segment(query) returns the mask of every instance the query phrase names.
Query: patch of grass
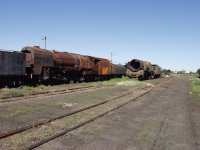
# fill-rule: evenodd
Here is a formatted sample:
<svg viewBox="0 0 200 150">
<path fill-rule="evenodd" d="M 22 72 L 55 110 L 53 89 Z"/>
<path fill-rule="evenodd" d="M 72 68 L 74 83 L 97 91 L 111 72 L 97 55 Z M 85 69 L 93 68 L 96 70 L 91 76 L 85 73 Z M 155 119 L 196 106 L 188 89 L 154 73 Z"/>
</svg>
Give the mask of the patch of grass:
<svg viewBox="0 0 200 150">
<path fill-rule="evenodd" d="M 76 124 L 89 119 L 96 116 L 100 113 L 97 109 L 96 111 L 92 111 L 80 112 L 69 117 L 68 118 L 64 124 L 63 128 L 64 126 L 64 128 L 69 127 Z"/>
<path fill-rule="evenodd" d="M 147 133 L 142 133 L 139 138 L 139 142 L 140 144 L 144 144 L 150 141 L 150 135 Z"/>
<path fill-rule="evenodd" d="M 7 98 L 12 97 L 19 97 L 24 95 L 22 91 L 18 89 L 10 89 L 6 90 L 6 91 L 2 93 L 1 97 Z"/>
<path fill-rule="evenodd" d="M 16 139 L 12 140 L 15 147 L 17 147 L 21 149 L 23 149 L 32 143 L 34 143 L 43 139 L 45 139 L 52 136 L 61 131 L 66 129 L 67 128 L 74 126 L 74 125 L 90 118 L 91 117 L 96 116 L 96 113 L 98 112 L 89 112 L 87 113 L 81 112 L 76 114 L 75 114 L 71 116 L 65 120 L 61 120 L 55 123 L 56 122 L 52 122 L 49 124 L 45 125 L 38 128 L 34 128 L 35 129 L 29 132 L 29 131 L 23 133 L 16 137 L 14 138 Z M 34 131 L 34 130 L 36 129 L 36 131 Z"/>
<path fill-rule="evenodd" d="M 191 74 L 193 75 L 189 75 L 186 77 L 190 80 L 198 80 L 198 75 L 196 74 Z"/>
<path fill-rule="evenodd" d="M 23 86 L 18 88 L 20 89 L 24 92 L 23 93 L 29 94 L 33 94 L 46 92 L 49 88 L 50 87 L 43 85 L 41 85 L 36 87 L 28 86 Z"/>
<path fill-rule="evenodd" d="M 192 79 L 190 79 L 191 90 L 191 94 L 200 100 L 200 80 L 196 78 Z"/>
<path fill-rule="evenodd" d="M 161 121 L 159 121 L 155 123 L 154 126 L 155 129 L 161 129 L 161 128 L 163 124 Z"/>
<path fill-rule="evenodd" d="M 5 89 L 3 91 L 0 97 L 3 98 L 18 97 L 27 95 L 32 94 L 43 93 L 49 90 L 49 87 L 47 86 L 41 85 L 37 87 L 27 86 L 22 86 L 17 88 Z"/>
<path fill-rule="evenodd" d="M 21 133 L 18 137 L 19 138 L 17 138 L 12 142 L 17 146 L 21 146 L 27 144 L 30 138 L 30 135 L 25 133 Z"/>
<path fill-rule="evenodd" d="M 65 89 L 70 86 L 72 87 L 74 86 L 72 83 L 71 85 L 67 85 L 51 86 L 40 85 L 36 87 L 28 86 L 23 86 L 16 88 L 10 88 L 12 89 L 7 88 L 3 89 L 1 95 L 0 93 L 0 98 L 4 98 L 17 97 L 29 95 L 34 94 L 44 93 L 50 90 L 54 90 Z M 99 82 L 83 83 L 79 83 L 79 86 L 93 85 L 93 86 L 104 85 L 106 86 L 111 85 L 116 85 L 133 86 L 140 86 L 138 87 L 145 85 L 145 82 L 143 81 L 139 81 L 136 79 L 125 77 L 121 78 L 114 78 L 110 80 L 106 81 Z"/>
<path fill-rule="evenodd" d="M 2 115 L 2 117 L 6 118 L 11 117 L 12 117 L 22 114 L 33 111 L 35 109 L 28 107 L 19 106 L 16 106 L 12 107 L 8 107 L 7 109 L 7 113 Z"/>
<path fill-rule="evenodd" d="M 81 113 L 78 113 L 69 117 L 67 121 L 65 123 L 64 128 L 67 127 L 68 127 L 76 123 L 79 118 L 80 120 L 81 116 L 82 118 L 84 114 L 80 112 Z"/>
<path fill-rule="evenodd" d="M 139 80 L 132 78 L 125 77 L 121 78 L 115 78 L 108 81 L 104 81 L 103 84 L 106 85 L 118 85 L 133 86 L 144 85 L 145 82 L 143 81 L 137 81 Z"/>
</svg>

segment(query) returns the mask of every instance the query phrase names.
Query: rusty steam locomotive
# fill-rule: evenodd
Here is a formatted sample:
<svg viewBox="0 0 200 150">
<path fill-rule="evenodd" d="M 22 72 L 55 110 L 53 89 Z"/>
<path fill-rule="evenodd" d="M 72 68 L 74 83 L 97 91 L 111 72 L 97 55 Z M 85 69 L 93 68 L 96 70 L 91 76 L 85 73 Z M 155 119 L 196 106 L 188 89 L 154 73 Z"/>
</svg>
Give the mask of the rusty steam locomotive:
<svg viewBox="0 0 200 150">
<path fill-rule="evenodd" d="M 131 78 L 138 78 L 139 80 L 155 78 L 159 78 L 161 74 L 161 68 L 157 65 L 153 65 L 149 62 L 136 59 L 132 60 L 125 65 L 120 65 L 113 64 L 107 59 L 77 54 L 66 52 L 59 52 L 54 50 L 52 51 L 41 48 L 37 46 L 32 47 L 26 47 L 22 48 L 21 52 L 0 51 L 0 84 L 12 85 L 18 85 L 26 83 L 36 84 L 41 83 L 62 83 L 60 82 L 69 83 L 70 81 L 77 82 L 103 80 L 107 80 L 114 77 L 118 77 L 127 76 Z"/>
<path fill-rule="evenodd" d="M 159 78 L 161 75 L 161 70 L 160 66 L 156 65 L 157 64 L 152 65 L 150 62 L 146 61 L 138 60 L 139 59 L 135 59 L 131 60 L 131 61 L 127 63 L 126 68 L 127 66 L 127 70 L 126 73 L 128 77 L 138 78 L 140 80 L 145 80 L 153 78 Z"/>
<path fill-rule="evenodd" d="M 109 79 L 113 77 L 121 77 L 126 74 L 126 70 L 125 66 L 112 64 L 109 60 L 102 58 L 95 57 L 76 54 L 65 52 L 51 51 L 43 49 L 39 47 L 24 47 L 20 52 L 16 52 L 0 51 L 0 82 L 3 83 L 17 85 L 25 82 L 30 83 L 40 83 L 38 82 L 46 83 L 50 83 L 61 82 L 69 83 L 72 79 L 72 81 L 77 82 L 100 80 L 104 80 Z"/>
</svg>

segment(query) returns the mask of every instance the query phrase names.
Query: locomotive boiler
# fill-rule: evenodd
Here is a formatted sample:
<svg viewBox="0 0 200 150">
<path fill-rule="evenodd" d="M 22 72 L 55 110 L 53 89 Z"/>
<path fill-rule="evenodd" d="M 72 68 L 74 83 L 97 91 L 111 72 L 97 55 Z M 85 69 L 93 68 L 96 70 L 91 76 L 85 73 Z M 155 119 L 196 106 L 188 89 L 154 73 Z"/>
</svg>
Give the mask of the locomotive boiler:
<svg viewBox="0 0 200 150">
<path fill-rule="evenodd" d="M 127 69 L 126 73 L 128 77 L 138 78 L 139 80 L 148 79 L 152 78 L 153 72 L 153 68 L 150 62 L 146 61 L 138 60 L 139 59 L 134 59 L 130 61 L 130 63 L 129 61 L 127 65 Z"/>
</svg>

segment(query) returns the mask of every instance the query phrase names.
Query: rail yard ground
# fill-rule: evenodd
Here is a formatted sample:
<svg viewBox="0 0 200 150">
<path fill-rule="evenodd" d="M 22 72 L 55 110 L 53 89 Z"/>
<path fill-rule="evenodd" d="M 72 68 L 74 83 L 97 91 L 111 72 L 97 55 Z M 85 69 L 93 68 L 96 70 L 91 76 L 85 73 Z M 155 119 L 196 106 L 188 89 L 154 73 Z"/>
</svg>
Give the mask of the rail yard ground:
<svg viewBox="0 0 200 150">
<path fill-rule="evenodd" d="M 125 78 L 112 80 L 104 82 L 62 85 L 52 86 L 40 86 L 35 88 L 27 87 L 23 87 L 15 89 L 2 89 L 0 96 L 0 149 L 30 149 L 34 148 L 39 150 L 54 149 L 87 150 L 111 150 L 192 150 L 200 149 L 200 81 L 195 77 L 172 76 L 174 77 L 162 78 L 144 81 L 138 81 L 134 79 Z M 17 96 L 19 100 L 12 99 L 8 99 L 12 96 Z M 73 92 L 68 92 L 70 89 L 74 89 Z M 39 94 L 36 98 L 32 95 Z M 30 127 L 26 129 L 23 127 Z M 11 135 L 7 134 L 13 132 Z"/>
</svg>

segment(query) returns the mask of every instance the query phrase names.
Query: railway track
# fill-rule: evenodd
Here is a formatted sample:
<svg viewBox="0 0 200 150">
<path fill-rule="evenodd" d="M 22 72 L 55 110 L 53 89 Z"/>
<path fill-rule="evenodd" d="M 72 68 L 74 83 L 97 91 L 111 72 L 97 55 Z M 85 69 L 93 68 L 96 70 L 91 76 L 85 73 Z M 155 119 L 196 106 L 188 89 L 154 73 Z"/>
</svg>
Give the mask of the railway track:
<svg viewBox="0 0 200 150">
<path fill-rule="evenodd" d="M 104 86 L 100 85 L 94 86 L 90 85 L 90 86 L 79 87 L 64 89 L 60 90 L 48 91 L 43 93 L 33 94 L 25 96 L 18 97 L 6 98 L 1 98 L 0 100 L 0 104 L 12 103 L 13 102 L 26 100 L 30 100 L 35 99 L 41 97 L 48 97 L 52 96 L 65 94 L 77 92 L 89 90 L 101 88 L 113 86 L 114 85 Z"/>
<path fill-rule="evenodd" d="M 128 92 L 130 93 L 123 94 L 119 96 L 106 100 L 105 101 L 94 104 L 91 105 L 84 108 L 82 108 L 78 110 L 76 110 L 72 112 L 64 114 L 48 120 L 43 121 L 26 126 L 22 127 L 12 131 L 2 134 L 0 134 L 0 139 L 2 139 L 16 134 L 29 130 L 29 129 L 37 127 L 48 123 L 62 118 L 70 116 L 83 111 L 99 106 L 109 102 L 113 100 L 118 99 L 125 96 L 129 95 L 133 92 Z"/>
<path fill-rule="evenodd" d="M 169 83 L 168 82 L 173 79 L 167 79 L 169 80 L 165 81 L 164 82 L 159 84 L 155 87 L 149 90 L 148 90 L 140 95 L 132 99 L 131 99 L 128 101 L 113 108 L 107 111 L 102 113 L 97 116 L 83 122 L 70 128 L 65 129 L 65 130 L 50 137 L 46 139 L 40 141 L 24 149 L 27 150 L 31 150 L 40 146 L 50 141 L 52 141 L 52 140 L 64 135 L 65 134 L 81 127 L 92 122 L 101 117 L 105 116 L 105 115 L 110 113 L 111 112 L 124 106 L 125 105 L 126 105 L 131 102 L 135 101 L 139 98 L 145 95 L 146 95 L 151 92 L 155 89 L 160 87 L 164 88 L 168 88 L 169 87 L 163 84 Z"/>
<path fill-rule="evenodd" d="M 48 142 L 61 136 L 65 134 L 81 127 L 87 124 L 88 124 L 93 121 L 99 118 L 104 116 L 104 115 L 108 114 L 113 111 L 120 108 L 125 105 L 133 101 L 135 101 L 139 98 L 151 92 L 153 90 L 149 90 L 140 95 L 130 100 L 129 101 L 119 105 L 116 107 L 100 114 L 97 116 L 76 125 L 70 128 L 68 128 L 64 130 L 63 131 L 56 134 L 46 139 L 39 141 L 39 142 L 32 145 L 24 149 L 27 150 L 31 150 L 40 146 Z"/>
<path fill-rule="evenodd" d="M 53 121 L 54 121 L 71 116 L 80 112 L 82 112 L 99 106 L 110 102 L 111 101 L 116 100 L 118 99 L 129 95 L 134 92 L 130 92 L 123 94 L 119 96 L 106 100 L 105 101 L 94 104 L 91 105 L 69 113 L 64 114 L 48 120 L 35 123 L 34 125 L 30 125 L 19 128 L 16 130 L 11 131 L 0 135 L 0 139 L 3 139 L 29 130 L 40 126 L 45 125 Z M 134 101 L 140 97 L 141 97 L 149 93 L 153 90 L 161 86 L 165 88 L 167 88 L 168 87 L 162 84 L 164 84 L 169 81 L 167 80 L 160 84 L 159 84 L 155 87 L 151 89 L 128 101 L 122 104 L 118 105 L 118 106 L 103 113 L 97 116 L 79 124 L 73 127 L 67 129 L 47 139 L 41 141 L 27 148 L 28 149 L 32 149 L 37 147 L 60 136 L 78 128 L 95 120 L 98 118 L 103 116 L 109 113 L 110 112 L 115 110 L 133 101 Z M 143 88 L 140 90 L 147 88 L 147 87 Z"/>
</svg>

